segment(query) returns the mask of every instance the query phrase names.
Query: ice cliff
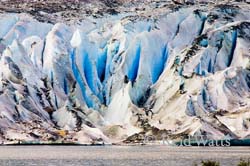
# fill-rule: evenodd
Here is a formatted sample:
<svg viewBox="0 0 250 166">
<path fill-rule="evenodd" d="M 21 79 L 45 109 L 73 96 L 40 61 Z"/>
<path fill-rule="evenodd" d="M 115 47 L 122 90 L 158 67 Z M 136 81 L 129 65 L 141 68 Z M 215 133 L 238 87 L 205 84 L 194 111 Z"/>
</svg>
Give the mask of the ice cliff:
<svg viewBox="0 0 250 166">
<path fill-rule="evenodd" d="M 121 12 L 99 16 L 87 15 L 80 19 L 76 17 L 66 21 L 60 17 L 54 18 L 53 22 L 37 20 L 31 13 L 1 12 L 0 18 L 0 137 L 3 142 L 14 141 L 59 141 L 85 143 L 103 142 L 107 143 L 138 140 L 142 135 L 153 135 L 160 139 L 160 135 L 164 133 L 173 138 L 180 138 L 190 135 L 206 135 L 211 139 L 221 139 L 226 136 L 232 138 L 248 138 L 250 133 L 250 4 L 246 2 L 235 2 L 216 4 L 211 3 L 195 4 L 174 4 L 168 1 L 147 2 L 140 8 L 133 8 L 133 4 L 129 3 L 122 8 L 118 7 Z"/>
</svg>

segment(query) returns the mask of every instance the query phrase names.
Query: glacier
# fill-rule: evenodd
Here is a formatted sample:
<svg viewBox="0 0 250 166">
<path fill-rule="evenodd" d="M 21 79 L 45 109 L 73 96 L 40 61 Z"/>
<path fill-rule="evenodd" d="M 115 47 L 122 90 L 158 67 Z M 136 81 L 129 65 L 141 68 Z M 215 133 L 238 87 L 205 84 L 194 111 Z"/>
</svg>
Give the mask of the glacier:
<svg viewBox="0 0 250 166">
<path fill-rule="evenodd" d="M 148 1 L 150 8 L 133 10 L 124 13 L 125 8 L 134 8 L 130 2 L 116 14 L 105 14 L 101 17 L 85 16 L 81 20 L 60 21 L 60 17 L 54 22 L 37 20 L 31 13 L 0 13 L 0 139 L 3 143 L 24 142 L 72 142 L 84 144 L 90 144 L 100 142 L 107 144 L 125 141 L 134 142 L 140 140 L 140 136 L 148 136 L 153 135 L 159 137 L 164 133 L 177 140 L 189 135 L 193 136 L 201 134 L 205 135 L 210 139 L 222 139 L 227 136 L 233 139 L 249 138 L 250 132 L 250 19 L 249 2 L 235 2 L 227 4 L 206 4 L 180 5 L 176 7 L 169 1 L 159 1 L 157 6 L 153 1 Z"/>
</svg>

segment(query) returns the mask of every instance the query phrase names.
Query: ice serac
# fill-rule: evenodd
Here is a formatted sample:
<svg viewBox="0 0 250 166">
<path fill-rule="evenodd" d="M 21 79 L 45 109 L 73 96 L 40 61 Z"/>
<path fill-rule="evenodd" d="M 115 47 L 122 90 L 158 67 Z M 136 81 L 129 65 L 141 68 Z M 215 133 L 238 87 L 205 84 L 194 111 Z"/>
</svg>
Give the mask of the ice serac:
<svg viewBox="0 0 250 166">
<path fill-rule="evenodd" d="M 123 141 L 128 142 L 135 142 L 142 141 L 142 135 L 154 136 L 158 139 L 161 134 L 167 134 L 172 138 L 178 139 L 190 135 L 206 134 L 209 139 L 222 139 L 226 136 L 232 138 L 248 138 L 250 133 L 250 35 L 250 19 L 249 4 L 242 2 L 237 2 L 225 4 L 207 4 L 200 6 L 196 4 L 188 6 L 174 6 L 169 2 L 159 2 L 157 7 L 149 1 L 150 8 L 131 10 L 123 12 L 124 6 L 118 8 L 121 12 L 114 15 L 105 14 L 99 17 L 94 15 L 61 23 L 49 23 L 39 22 L 27 14 L 16 14 L 4 13 L 0 14 L 0 126 L 0 140 L 5 141 L 54 141 L 58 140 L 88 144 L 102 142 L 106 143 Z M 129 9 L 140 2 L 136 2 L 127 6 Z"/>
</svg>

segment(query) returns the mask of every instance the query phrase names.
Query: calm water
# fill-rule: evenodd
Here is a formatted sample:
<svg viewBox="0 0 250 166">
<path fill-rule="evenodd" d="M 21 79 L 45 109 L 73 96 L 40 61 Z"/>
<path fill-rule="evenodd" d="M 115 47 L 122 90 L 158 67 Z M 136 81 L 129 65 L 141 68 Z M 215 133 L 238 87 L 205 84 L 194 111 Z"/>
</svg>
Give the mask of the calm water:
<svg viewBox="0 0 250 166">
<path fill-rule="evenodd" d="M 126 166 L 130 165 L 143 166 L 151 165 L 156 166 L 191 166 L 195 163 L 200 163 L 201 160 L 213 159 L 219 161 L 222 166 L 236 166 L 241 158 L 247 159 L 250 158 L 250 147 L 233 147 L 217 148 L 207 147 L 203 148 L 193 147 L 179 147 L 157 146 L 112 146 L 100 147 L 78 146 L 0 146 L 0 165 L 3 166 L 75 166 L 85 165 L 108 166 L 115 166 L 119 165 Z"/>
</svg>

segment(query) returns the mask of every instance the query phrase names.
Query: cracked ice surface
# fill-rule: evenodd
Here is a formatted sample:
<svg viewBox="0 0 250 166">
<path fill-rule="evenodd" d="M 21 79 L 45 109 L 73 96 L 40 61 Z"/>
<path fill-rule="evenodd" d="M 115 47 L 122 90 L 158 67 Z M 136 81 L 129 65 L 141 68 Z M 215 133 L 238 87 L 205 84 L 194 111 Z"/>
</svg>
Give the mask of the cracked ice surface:
<svg viewBox="0 0 250 166">
<path fill-rule="evenodd" d="M 0 114 L 1 140 L 36 140 L 63 139 L 87 144 L 94 140 L 101 140 L 105 142 L 120 141 L 136 133 L 142 132 L 149 134 L 154 129 L 165 131 L 172 136 L 183 134 L 191 135 L 205 133 L 211 137 L 217 139 L 229 134 L 233 138 L 245 138 L 249 136 L 250 128 L 249 114 L 250 106 L 250 43 L 250 12 L 235 6 L 217 6 L 212 9 L 198 9 L 196 5 L 189 7 L 184 7 L 175 11 L 155 13 L 150 17 L 146 14 L 138 15 L 134 12 L 99 18 L 89 17 L 77 24 L 73 23 L 42 23 L 25 14 L 0 14 L 0 35 L 1 39 L 0 52 L 0 76 L 1 80 L 0 89 Z M 12 129 L 20 134 L 20 139 L 16 134 L 11 136 Z M 66 136 L 57 131 L 61 129 L 68 132 Z M 48 132 L 48 136 L 44 138 L 43 134 Z M 31 132 L 29 126 L 34 126 Z"/>
</svg>

